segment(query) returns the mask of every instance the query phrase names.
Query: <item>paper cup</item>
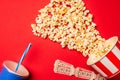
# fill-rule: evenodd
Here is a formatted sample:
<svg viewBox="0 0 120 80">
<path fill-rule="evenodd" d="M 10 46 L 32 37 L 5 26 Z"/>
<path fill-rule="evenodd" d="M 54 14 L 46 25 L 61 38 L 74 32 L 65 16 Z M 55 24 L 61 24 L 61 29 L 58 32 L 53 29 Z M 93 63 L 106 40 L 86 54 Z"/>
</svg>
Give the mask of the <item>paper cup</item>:
<svg viewBox="0 0 120 80">
<path fill-rule="evenodd" d="M 111 78 L 120 73 L 120 43 L 118 41 L 118 37 L 114 36 L 116 37 L 113 37 L 107 40 L 109 43 L 113 43 L 115 45 L 111 46 L 111 47 L 109 51 L 104 55 L 100 58 L 96 60 L 89 58 L 88 57 L 87 64 L 89 65 L 95 69 L 97 71 L 103 76 L 107 78 Z"/>
<path fill-rule="evenodd" d="M 2 71 L 1 69 L 0 76 L 0 80 L 23 80 L 28 78 L 29 74 L 28 70 L 22 65 L 21 64 L 17 72 L 15 72 L 15 70 L 17 63 L 12 61 L 7 60 L 9 61 L 4 61 L 3 64 Z"/>
</svg>

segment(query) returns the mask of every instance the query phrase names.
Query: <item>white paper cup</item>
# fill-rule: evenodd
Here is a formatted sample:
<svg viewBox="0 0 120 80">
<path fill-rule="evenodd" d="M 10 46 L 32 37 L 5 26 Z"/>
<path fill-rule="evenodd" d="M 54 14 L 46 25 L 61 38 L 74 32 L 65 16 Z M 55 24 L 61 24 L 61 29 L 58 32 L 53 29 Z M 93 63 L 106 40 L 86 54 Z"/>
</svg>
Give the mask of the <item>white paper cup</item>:
<svg viewBox="0 0 120 80">
<path fill-rule="evenodd" d="M 118 37 L 114 36 L 116 37 L 113 37 L 107 40 L 109 42 L 113 43 L 113 46 L 111 46 L 110 50 L 100 58 L 95 60 L 94 59 L 94 58 L 89 57 L 87 61 L 87 65 L 90 65 L 92 67 L 97 71 L 103 76 L 107 78 L 111 78 L 120 73 L 120 43 L 118 41 Z"/>
</svg>

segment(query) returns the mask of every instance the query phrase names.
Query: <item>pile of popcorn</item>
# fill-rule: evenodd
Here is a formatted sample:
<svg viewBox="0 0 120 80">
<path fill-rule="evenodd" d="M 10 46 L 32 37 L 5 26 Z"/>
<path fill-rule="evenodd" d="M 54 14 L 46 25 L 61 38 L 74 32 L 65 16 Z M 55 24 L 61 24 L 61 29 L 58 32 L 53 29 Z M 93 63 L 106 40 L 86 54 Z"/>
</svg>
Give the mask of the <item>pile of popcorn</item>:
<svg viewBox="0 0 120 80">
<path fill-rule="evenodd" d="M 36 18 L 36 22 L 35 24 L 31 24 L 31 26 L 33 30 L 32 32 L 37 36 L 42 36 L 40 37 L 47 38 L 47 37 L 51 40 L 60 43 L 62 47 L 66 47 L 66 46 L 71 50 L 76 50 L 82 53 L 84 55 L 82 56 L 87 56 L 90 54 L 96 54 L 97 57 L 101 56 L 106 53 L 109 49 L 110 45 L 105 45 L 106 40 L 100 36 L 100 32 L 95 29 L 96 25 L 93 21 L 93 16 L 94 15 L 90 14 L 89 10 L 86 9 L 85 4 L 82 0 L 51 0 L 49 4 L 44 7 L 44 8 L 39 10 L 39 13 L 37 17 Z"/>
</svg>

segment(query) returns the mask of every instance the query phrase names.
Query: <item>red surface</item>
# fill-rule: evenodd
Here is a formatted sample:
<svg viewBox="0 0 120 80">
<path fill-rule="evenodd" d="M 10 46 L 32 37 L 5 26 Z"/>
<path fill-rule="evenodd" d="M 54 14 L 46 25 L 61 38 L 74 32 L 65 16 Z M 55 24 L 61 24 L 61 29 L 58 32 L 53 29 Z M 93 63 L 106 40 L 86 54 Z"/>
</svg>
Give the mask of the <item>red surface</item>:
<svg viewBox="0 0 120 80">
<path fill-rule="evenodd" d="M 3 61 L 7 60 L 11 60 L 18 61 L 24 50 L 30 41 L 32 44 L 32 46 L 24 61 L 23 60 L 23 65 L 25 65 L 28 69 L 30 71 L 31 75 L 29 80 L 83 80 L 81 79 L 75 78 L 73 75 L 72 77 L 58 74 L 55 74 L 53 71 L 53 66 L 54 62 L 56 59 L 60 59 L 64 61 L 68 62 L 74 65 L 76 66 L 74 67 L 82 67 L 90 70 L 94 70 L 91 67 L 86 65 L 86 62 L 87 58 L 84 58 L 79 52 L 75 51 L 71 51 L 66 48 L 63 49 L 58 43 L 55 43 L 46 38 L 46 40 L 39 37 L 34 36 L 32 32 L 32 28 L 30 27 L 31 23 L 35 23 L 35 17 L 37 16 L 38 12 L 38 10 L 42 8 L 50 2 L 49 0 L 0 0 L 0 68 L 1 70 Z M 120 21 L 119 22 L 120 16 L 120 0 L 84 0 L 84 3 L 85 1 L 87 7 L 94 16 L 94 21 L 97 25 L 97 27 L 96 29 L 100 31 L 101 36 L 107 39 L 113 36 L 118 36 L 120 40 L 120 33 L 119 29 Z M 109 80 L 118 80 L 120 77 L 120 75 L 119 75 Z"/>
</svg>

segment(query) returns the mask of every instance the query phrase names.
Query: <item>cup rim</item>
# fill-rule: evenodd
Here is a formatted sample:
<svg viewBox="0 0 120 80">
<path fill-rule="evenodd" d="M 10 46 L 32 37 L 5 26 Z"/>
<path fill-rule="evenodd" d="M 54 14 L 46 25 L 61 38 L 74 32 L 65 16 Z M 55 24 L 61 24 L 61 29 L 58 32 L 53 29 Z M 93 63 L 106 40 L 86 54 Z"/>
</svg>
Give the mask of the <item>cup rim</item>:
<svg viewBox="0 0 120 80">
<path fill-rule="evenodd" d="M 21 74 L 14 71 L 9 68 L 8 69 L 7 63 L 13 63 L 11 64 L 17 65 L 17 63 L 15 61 L 7 60 L 3 62 L 3 66 L 10 72 L 14 74 L 19 76 L 28 77 L 29 76 L 29 72 L 21 63 L 20 67 L 21 67 L 25 70 L 26 74 Z"/>
<path fill-rule="evenodd" d="M 96 63 L 102 59 L 108 54 L 109 54 L 109 53 L 114 47 L 117 43 L 118 39 L 118 37 L 116 36 L 114 36 L 110 38 L 106 41 L 109 41 L 113 39 L 115 40 L 114 43 L 113 47 L 112 45 L 111 47 L 104 55 L 92 63 L 88 63 L 89 59 L 88 57 L 87 64 L 88 65 L 92 65 Z"/>
</svg>

